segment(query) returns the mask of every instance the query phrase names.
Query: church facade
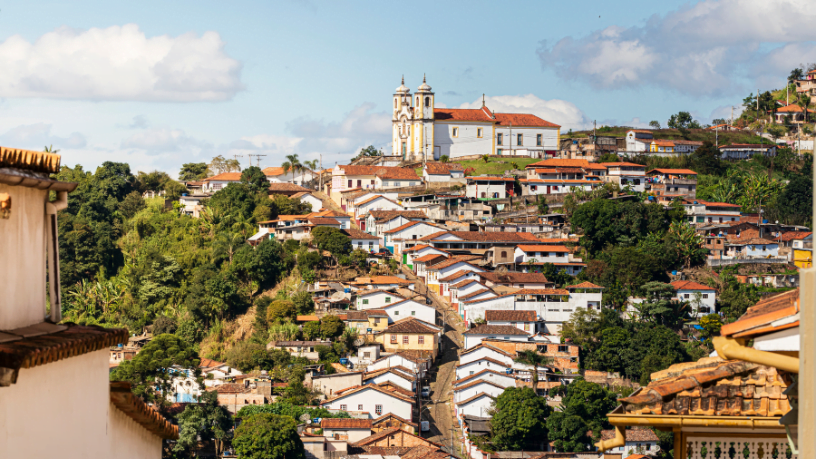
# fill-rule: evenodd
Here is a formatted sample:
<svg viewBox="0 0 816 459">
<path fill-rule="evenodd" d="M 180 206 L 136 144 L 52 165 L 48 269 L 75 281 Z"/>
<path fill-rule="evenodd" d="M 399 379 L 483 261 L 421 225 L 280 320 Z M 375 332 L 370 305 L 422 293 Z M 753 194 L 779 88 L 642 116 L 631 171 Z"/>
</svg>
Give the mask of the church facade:
<svg viewBox="0 0 816 459">
<path fill-rule="evenodd" d="M 540 158 L 556 155 L 560 141 L 560 126 L 530 114 L 492 112 L 483 102 L 481 109 L 459 109 L 435 108 L 434 94 L 425 79 L 414 94 L 404 85 L 404 77 L 401 86 L 397 88 L 393 97 L 392 134 L 392 154 L 409 161 L 436 160 L 445 155 L 452 159 L 472 155 L 502 155 Z"/>
</svg>

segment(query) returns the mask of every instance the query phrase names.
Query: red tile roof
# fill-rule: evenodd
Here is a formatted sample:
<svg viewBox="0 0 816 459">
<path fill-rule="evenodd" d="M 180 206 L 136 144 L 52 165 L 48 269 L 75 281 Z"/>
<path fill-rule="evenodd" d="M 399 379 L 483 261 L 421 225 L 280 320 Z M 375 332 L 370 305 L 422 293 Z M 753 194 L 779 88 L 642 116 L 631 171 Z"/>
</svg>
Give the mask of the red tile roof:
<svg viewBox="0 0 816 459">
<path fill-rule="evenodd" d="M 326 418 L 325 418 L 323 418 L 320 425 L 322 429 L 371 429 L 372 423 L 371 419 Z"/>
<path fill-rule="evenodd" d="M 423 241 L 430 241 L 438 239 L 442 236 L 448 234 L 452 235 L 464 241 L 485 242 L 537 242 L 540 240 L 534 235 L 529 233 L 511 232 L 506 233 L 502 232 L 488 232 L 466 231 L 441 231 L 424 237 L 419 239 Z"/>
<path fill-rule="evenodd" d="M 457 298 L 461 301 L 465 301 L 466 302 L 471 299 L 486 293 L 490 293 L 494 295 L 494 297 L 497 296 L 491 289 L 487 288 L 468 294 Z"/>
<path fill-rule="evenodd" d="M 644 168 L 645 170 L 645 165 L 637 164 L 638 163 L 624 162 L 609 162 L 605 163 L 599 163 L 602 165 L 608 168 L 609 167 L 633 167 Z"/>
<path fill-rule="evenodd" d="M 414 170 L 397 167 L 373 166 L 349 165 L 339 165 L 340 170 L 347 176 L 378 176 L 394 174 L 396 177 L 406 173 L 402 171 L 409 171 L 413 174 L 413 178 L 418 178 Z"/>
<path fill-rule="evenodd" d="M 650 429 L 638 428 L 631 428 L 626 430 L 626 442 L 659 442 L 659 439 L 655 433 Z M 601 430 L 601 440 L 608 440 L 615 437 L 615 430 Z M 642 457 L 644 457 L 648 459 L 647 455 Z"/>
<path fill-rule="evenodd" d="M 435 334 L 437 330 L 424 321 L 411 317 L 396 322 L 381 332 L 382 333 L 406 333 L 429 334 Z"/>
<path fill-rule="evenodd" d="M 409 219 L 428 219 L 427 215 L 421 211 L 403 210 L 372 210 L 368 213 L 374 217 L 376 222 L 387 221 L 400 216 Z"/>
<path fill-rule="evenodd" d="M 550 283 L 543 273 L 532 273 L 508 272 L 504 274 L 500 274 L 495 272 L 483 272 L 478 274 L 480 278 L 499 284 L 516 283 Z"/>
<path fill-rule="evenodd" d="M 426 263 L 435 259 L 438 258 L 446 259 L 448 257 L 445 255 L 433 253 L 432 254 L 428 254 L 418 258 L 414 259 L 414 262 L 421 262 Z"/>
<path fill-rule="evenodd" d="M 806 231 L 790 231 L 792 232 L 787 232 L 780 235 L 776 240 L 787 242 L 794 240 L 803 239 L 813 234 L 812 232 Z"/>
<path fill-rule="evenodd" d="M 227 172 L 219 174 L 214 176 L 203 179 L 204 182 L 215 181 L 240 181 L 241 176 L 241 172 Z"/>
<path fill-rule="evenodd" d="M 143 400 L 132 393 L 130 382 L 111 382 L 109 396 L 110 402 L 118 409 L 150 432 L 163 439 L 176 440 L 179 438 L 179 430 L 178 426 L 172 424 L 156 410 L 146 404 Z"/>
<path fill-rule="evenodd" d="M 340 222 L 333 218 L 321 217 L 309 217 L 308 220 L 311 223 L 315 225 L 340 225 Z"/>
<path fill-rule="evenodd" d="M 671 282 L 671 285 L 677 290 L 701 290 L 714 291 L 715 289 L 699 283 L 685 280 Z"/>
<path fill-rule="evenodd" d="M 462 171 L 463 167 L 457 163 L 430 162 L 426 164 L 427 173 L 433 175 L 449 175 L 453 171 Z"/>
<path fill-rule="evenodd" d="M 800 325 L 798 321 L 789 321 L 784 324 L 776 326 L 771 325 L 776 321 L 793 316 L 800 312 L 799 289 L 797 289 L 763 299 L 753 306 L 738 320 L 732 323 L 724 325 L 721 330 L 722 336 L 749 337 Z"/>
<path fill-rule="evenodd" d="M 590 282 L 583 282 L 578 284 L 565 287 L 569 290 L 574 289 L 604 289 L 605 287 L 594 284 Z"/>
<path fill-rule="evenodd" d="M 571 250 L 564 246 L 550 245 L 519 245 L 516 247 L 525 252 L 540 252 L 569 253 Z"/>
<path fill-rule="evenodd" d="M 545 127 L 556 128 L 561 127 L 558 125 L 542 119 L 534 115 L 528 114 L 517 114 L 495 113 L 497 124 L 504 126 L 519 126 Z"/>
<path fill-rule="evenodd" d="M 526 166 L 527 169 L 532 168 L 538 168 L 545 167 L 543 168 L 556 167 L 577 167 L 584 168 L 590 166 L 589 161 L 581 159 L 547 159 L 530 164 Z"/>
<path fill-rule="evenodd" d="M 277 176 L 282 175 L 285 173 L 283 167 L 268 167 L 262 170 L 262 172 L 267 176 Z"/>
<path fill-rule="evenodd" d="M 349 228 L 341 230 L 345 233 L 352 239 L 376 240 L 379 240 L 379 238 L 356 228 Z"/>
<path fill-rule="evenodd" d="M 401 226 L 384 232 L 384 233 L 389 234 L 396 233 L 413 226 L 419 224 L 424 224 L 429 225 L 433 227 L 438 226 L 428 222 L 412 221 L 401 225 Z"/>
<path fill-rule="evenodd" d="M 283 182 L 281 183 L 270 183 L 268 190 L 272 193 L 285 191 L 288 192 L 294 191 L 299 192 L 309 192 L 310 190 L 293 183 Z"/>
<path fill-rule="evenodd" d="M 529 333 L 509 325 L 486 325 L 479 325 L 463 333 L 466 335 L 531 335 Z"/>
<path fill-rule="evenodd" d="M 489 322 L 492 321 L 528 322 L 535 322 L 537 319 L 535 311 L 531 310 L 486 310 L 484 316 L 485 320 Z"/>
<path fill-rule="evenodd" d="M 384 199 L 398 205 L 399 204 L 390 199 L 384 196 L 380 195 L 376 195 L 372 197 L 360 202 L 355 204 L 355 207 L 360 207 L 368 203 L 378 199 Z"/>
<path fill-rule="evenodd" d="M 509 177 L 501 177 L 479 176 L 473 176 L 471 177 L 467 177 L 467 181 L 474 181 L 478 182 L 483 181 L 500 181 L 511 182 L 515 181 L 515 178 Z"/>
<path fill-rule="evenodd" d="M 692 175 L 698 175 L 695 171 L 688 169 L 666 169 L 658 168 L 650 170 L 647 174 L 651 174 L 651 173 L 655 172 L 663 174 Z"/>
</svg>

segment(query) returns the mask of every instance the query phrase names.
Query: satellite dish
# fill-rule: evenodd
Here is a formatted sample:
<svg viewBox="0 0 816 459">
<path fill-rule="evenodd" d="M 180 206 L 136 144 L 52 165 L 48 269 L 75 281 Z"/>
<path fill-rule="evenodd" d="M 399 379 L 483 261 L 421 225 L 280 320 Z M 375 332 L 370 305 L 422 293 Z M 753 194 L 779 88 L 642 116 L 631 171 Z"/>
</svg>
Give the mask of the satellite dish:
<svg viewBox="0 0 816 459">
<path fill-rule="evenodd" d="M 331 295 L 331 299 L 335 301 L 340 301 L 344 299 L 345 299 L 345 293 L 341 291 L 337 291 L 339 292 L 336 292 Z"/>
<path fill-rule="evenodd" d="M 311 420 L 311 418 L 309 414 L 307 413 L 305 413 L 299 417 L 299 420 L 305 422 L 307 422 Z"/>
<path fill-rule="evenodd" d="M 363 346 L 365 344 L 365 340 L 359 338 L 354 341 L 354 346 L 359 347 Z"/>
</svg>

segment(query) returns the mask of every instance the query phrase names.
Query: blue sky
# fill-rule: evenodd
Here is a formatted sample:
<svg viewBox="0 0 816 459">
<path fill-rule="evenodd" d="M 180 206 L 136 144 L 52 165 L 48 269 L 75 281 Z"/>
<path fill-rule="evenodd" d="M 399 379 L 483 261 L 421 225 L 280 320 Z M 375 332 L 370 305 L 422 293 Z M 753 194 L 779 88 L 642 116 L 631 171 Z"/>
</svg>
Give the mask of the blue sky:
<svg viewBox="0 0 816 459">
<path fill-rule="evenodd" d="M 0 4 L 0 118 L 0 145 L 38 150 L 48 143 L 62 150 L 64 164 L 81 163 L 89 170 L 107 160 L 129 162 L 134 170 L 164 170 L 175 175 L 182 163 L 205 161 L 218 154 L 264 154 L 262 166 L 279 165 L 286 154 L 297 153 L 301 159 L 316 159 L 322 153 L 324 167 L 346 162 L 360 147 L 371 144 L 388 149 L 390 134 L 389 99 L 404 73 L 408 87 L 417 88 L 425 73 L 440 105 L 458 107 L 478 104 L 484 92 L 493 110 L 531 112 L 567 128 L 588 127 L 594 119 L 607 124 L 644 125 L 654 118 L 662 123 L 673 113 L 687 109 L 704 122 L 725 115 L 750 92 L 783 86 L 791 67 L 816 60 L 816 14 L 807 1 L 713 0 L 702 2 L 485 2 L 473 1 L 419 2 L 323 2 L 305 0 L 274 2 L 55 2 L 35 1 Z"/>
</svg>

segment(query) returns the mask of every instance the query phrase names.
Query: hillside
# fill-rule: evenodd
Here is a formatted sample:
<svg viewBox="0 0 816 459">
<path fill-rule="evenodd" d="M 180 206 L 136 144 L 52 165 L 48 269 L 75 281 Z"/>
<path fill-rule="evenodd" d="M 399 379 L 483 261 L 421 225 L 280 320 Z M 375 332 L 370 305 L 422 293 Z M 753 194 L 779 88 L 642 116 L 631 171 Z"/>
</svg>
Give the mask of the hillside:
<svg viewBox="0 0 816 459">
<path fill-rule="evenodd" d="M 675 129 L 661 129 L 657 130 L 652 130 L 654 137 L 658 139 L 677 140 L 708 141 L 715 143 L 717 136 L 719 139 L 719 144 L 742 143 L 757 144 L 761 143 L 760 137 L 746 131 L 726 132 L 721 132 L 717 135 L 714 131 L 703 129 L 688 129 L 685 138 L 679 130 Z M 606 127 L 597 129 L 597 135 L 604 136 L 625 137 L 627 131 L 631 130 L 631 127 L 618 126 Z M 589 138 L 592 134 L 592 130 L 572 132 L 572 135 L 562 135 L 562 139 L 569 138 Z M 764 140 L 765 144 L 769 141 Z"/>
</svg>

